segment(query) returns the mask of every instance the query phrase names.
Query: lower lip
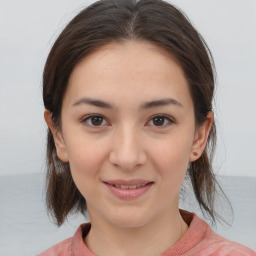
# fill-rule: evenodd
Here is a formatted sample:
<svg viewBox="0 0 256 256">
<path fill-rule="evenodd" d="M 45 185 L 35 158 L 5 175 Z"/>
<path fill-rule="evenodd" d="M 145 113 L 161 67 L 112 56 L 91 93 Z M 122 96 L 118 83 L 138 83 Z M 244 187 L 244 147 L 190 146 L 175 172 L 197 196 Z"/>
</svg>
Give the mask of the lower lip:
<svg viewBox="0 0 256 256">
<path fill-rule="evenodd" d="M 113 186 L 106 183 L 104 183 L 115 196 L 121 199 L 135 199 L 143 195 L 144 194 L 150 189 L 153 184 L 154 183 L 150 183 L 144 186 L 138 188 L 132 189 L 123 189 L 116 187 Z"/>
</svg>

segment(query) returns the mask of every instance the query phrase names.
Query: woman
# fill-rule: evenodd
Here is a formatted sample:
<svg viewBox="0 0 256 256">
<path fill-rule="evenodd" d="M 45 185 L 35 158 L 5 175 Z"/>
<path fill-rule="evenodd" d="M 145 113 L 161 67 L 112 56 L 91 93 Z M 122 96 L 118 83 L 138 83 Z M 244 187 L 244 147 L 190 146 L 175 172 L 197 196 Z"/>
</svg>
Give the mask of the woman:
<svg viewBox="0 0 256 256">
<path fill-rule="evenodd" d="M 182 13 L 169 3 L 158 0 L 105 0 L 96 2 L 78 14 L 66 27 L 53 45 L 45 66 L 43 80 L 43 93 L 45 109 L 44 117 L 49 128 L 47 150 L 48 169 L 47 178 L 47 206 L 59 226 L 64 222 L 67 215 L 73 211 L 84 213 L 88 210 L 90 223 L 81 224 L 74 236 L 46 250 L 39 256 L 62 255 L 147 255 L 256 255 L 252 250 L 240 244 L 228 240 L 214 233 L 209 226 L 195 214 L 179 209 L 179 197 L 181 185 L 186 175 L 190 177 L 196 198 L 202 210 L 215 221 L 214 195 L 217 184 L 211 168 L 211 162 L 216 137 L 212 103 L 214 91 L 214 66 L 209 49 L 203 39 Z"/>
</svg>

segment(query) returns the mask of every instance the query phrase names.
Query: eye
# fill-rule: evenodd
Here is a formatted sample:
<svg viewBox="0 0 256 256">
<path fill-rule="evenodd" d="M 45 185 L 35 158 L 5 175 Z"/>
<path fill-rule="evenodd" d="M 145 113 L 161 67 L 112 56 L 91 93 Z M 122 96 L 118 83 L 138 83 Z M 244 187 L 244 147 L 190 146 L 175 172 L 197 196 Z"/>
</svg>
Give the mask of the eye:
<svg viewBox="0 0 256 256">
<path fill-rule="evenodd" d="M 174 123 L 175 123 L 169 116 L 165 115 L 158 115 L 154 116 L 152 119 L 151 117 L 150 123 L 151 121 L 153 122 L 153 126 L 160 127 L 165 127 L 170 125 Z"/>
<path fill-rule="evenodd" d="M 104 121 L 104 117 L 100 115 L 96 114 L 90 114 L 92 115 L 85 116 L 81 121 L 82 123 L 86 123 L 86 125 L 93 127 L 101 127 L 103 122 L 103 126 L 104 125 L 107 123 L 104 124 L 103 119 Z"/>
<path fill-rule="evenodd" d="M 86 116 L 80 121 L 83 123 L 87 123 L 85 124 L 89 126 L 95 128 L 100 127 L 107 124 L 106 120 L 104 118 L 104 117 L 98 114 L 91 114 Z M 172 124 L 175 123 L 169 116 L 165 115 L 155 115 L 155 116 L 151 118 L 149 123 L 152 122 L 154 127 L 155 126 L 158 127 L 163 128 Z M 104 124 L 104 119 L 105 121 L 105 123 Z"/>
</svg>

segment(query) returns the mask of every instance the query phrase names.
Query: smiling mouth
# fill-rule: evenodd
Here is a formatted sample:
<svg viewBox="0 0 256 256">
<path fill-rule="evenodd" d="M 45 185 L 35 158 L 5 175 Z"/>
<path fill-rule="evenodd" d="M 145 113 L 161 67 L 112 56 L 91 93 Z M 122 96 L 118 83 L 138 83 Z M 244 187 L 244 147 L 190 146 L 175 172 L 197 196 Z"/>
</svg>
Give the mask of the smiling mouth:
<svg viewBox="0 0 256 256">
<path fill-rule="evenodd" d="M 104 182 L 105 184 L 110 185 L 116 188 L 127 189 L 127 190 L 131 189 L 135 189 L 146 186 L 150 184 L 153 184 L 153 182 L 150 182 L 142 184 L 127 185 L 117 184 L 113 184 L 105 182 Z"/>
<path fill-rule="evenodd" d="M 109 184 L 111 185 L 118 188 L 125 189 L 134 189 L 148 185 L 149 183 L 145 184 L 141 184 L 135 185 L 121 185 Z"/>
<path fill-rule="evenodd" d="M 104 182 L 104 183 L 108 188 L 111 193 L 116 197 L 123 200 L 133 200 L 140 197 L 141 196 L 146 193 L 151 188 L 154 183 L 154 182 L 134 180 L 130 181 L 124 181 L 118 180 L 120 181 L 115 180 L 117 181 L 112 181 Z"/>
</svg>

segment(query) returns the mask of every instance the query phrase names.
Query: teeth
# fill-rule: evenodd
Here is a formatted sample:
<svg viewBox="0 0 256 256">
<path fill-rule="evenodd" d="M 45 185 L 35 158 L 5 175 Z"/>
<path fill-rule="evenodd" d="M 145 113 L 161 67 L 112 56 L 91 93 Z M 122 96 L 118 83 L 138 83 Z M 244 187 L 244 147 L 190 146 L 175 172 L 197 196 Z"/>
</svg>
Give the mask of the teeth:
<svg viewBox="0 0 256 256">
<path fill-rule="evenodd" d="M 121 185 L 119 186 L 123 189 L 129 189 L 130 187 L 126 185 Z M 136 186 L 135 185 L 135 187 L 136 187 Z"/>
<path fill-rule="evenodd" d="M 112 185 L 115 187 L 123 189 L 134 189 L 147 185 L 145 184 L 139 184 L 137 185 Z"/>
</svg>

